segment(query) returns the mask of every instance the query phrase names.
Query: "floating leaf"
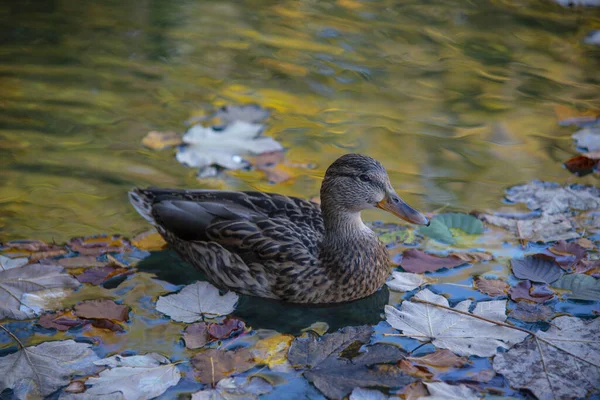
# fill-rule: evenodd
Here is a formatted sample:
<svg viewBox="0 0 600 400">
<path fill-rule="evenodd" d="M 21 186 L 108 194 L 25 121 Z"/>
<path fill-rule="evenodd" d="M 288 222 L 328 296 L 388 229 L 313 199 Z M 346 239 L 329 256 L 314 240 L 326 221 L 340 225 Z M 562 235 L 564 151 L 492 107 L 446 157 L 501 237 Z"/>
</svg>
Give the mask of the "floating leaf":
<svg viewBox="0 0 600 400">
<path fill-rule="evenodd" d="M 226 351 L 218 349 L 210 349 L 196 354 L 191 361 L 194 368 L 198 371 L 197 376 L 201 383 L 214 384 L 227 376 L 244 372 L 252 368 L 255 364 L 251 352 L 246 348 L 241 348 L 231 351 Z"/>
<path fill-rule="evenodd" d="M 555 260 L 539 254 L 533 255 L 527 256 L 523 259 L 512 259 L 511 262 L 512 271 L 515 276 L 520 279 L 527 279 L 534 282 L 551 283 L 562 277 L 563 271 L 558 265 Z"/>
<path fill-rule="evenodd" d="M 459 229 L 463 231 L 468 234 L 475 234 L 475 235 L 483 233 L 484 227 L 481 221 L 474 216 L 462 213 L 444 213 L 439 215 L 434 219 L 438 219 L 442 222 L 449 228 L 454 228 Z"/>
<path fill-rule="evenodd" d="M 596 275 L 600 274 L 600 260 L 591 261 L 587 260 L 580 260 L 575 266 L 575 272 L 578 273 L 583 273 L 589 275 Z"/>
<path fill-rule="evenodd" d="M 575 184 L 564 186 L 550 182 L 534 181 L 529 184 L 514 186 L 506 191 L 508 200 L 517 203 L 525 203 L 530 210 L 541 210 L 547 215 L 559 214 L 567 212 L 571 209 L 582 210 L 590 210 L 600 207 L 600 189 L 590 186 Z"/>
<path fill-rule="evenodd" d="M 20 267 L 25 265 L 29 262 L 28 258 L 25 257 L 21 258 L 11 258 L 0 255 L 0 271 L 7 270 Z"/>
<path fill-rule="evenodd" d="M 600 151 L 600 127 L 589 127 L 580 130 L 574 133 L 572 137 L 575 141 L 577 147 L 589 152 L 593 152 Z"/>
<path fill-rule="evenodd" d="M 586 238 L 580 238 L 574 243 L 576 243 L 583 248 L 589 250 L 593 250 L 595 247 L 594 243 L 590 240 Z"/>
<path fill-rule="evenodd" d="M 406 360 L 400 360 L 397 365 L 401 370 L 407 374 L 416 378 L 423 379 L 430 379 L 435 375 L 426 368 L 417 366 L 413 364 Z"/>
<path fill-rule="evenodd" d="M 74 306 L 74 314 L 79 317 L 89 319 L 107 319 L 119 321 L 125 321 L 128 319 L 129 307 L 117 304 L 112 300 L 101 299 L 97 300 L 87 300 Z"/>
<path fill-rule="evenodd" d="M 192 400 L 257 400 L 260 395 L 272 392 L 273 386 L 262 378 L 256 376 L 248 378 L 244 377 L 226 378 L 219 381 L 214 389 L 206 389 L 192 394 Z"/>
<path fill-rule="evenodd" d="M 465 357 L 460 357 L 456 355 L 451 351 L 446 349 L 438 349 L 434 352 L 420 357 L 407 357 L 406 359 L 418 365 L 426 366 L 430 366 L 436 368 L 462 367 L 468 363 L 468 359 Z"/>
<path fill-rule="evenodd" d="M 79 375 L 86 374 L 94 361 L 99 359 L 91 349 L 91 345 L 86 343 L 77 343 L 71 339 L 63 341 L 54 341 L 41 343 L 40 345 L 22 348 L 16 352 L 0 358 L 0 389 L 8 388 L 26 392 L 32 398 L 39 398 L 49 395 L 70 382 L 70 377 L 75 374 Z"/>
<path fill-rule="evenodd" d="M 496 372 L 505 376 L 512 387 L 526 389 L 532 392 L 539 399 L 569 399 L 582 398 L 599 389 L 598 384 L 600 380 L 600 317 L 587 323 L 575 317 L 562 316 L 554 319 L 547 332 L 539 331 L 535 334 L 542 339 L 530 338 L 515 346 L 507 352 L 497 354 L 493 361 L 493 367 Z M 554 346 L 548 345 L 545 341 L 551 342 Z"/>
<path fill-rule="evenodd" d="M 523 302 L 518 302 L 516 309 L 512 310 L 508 315 L 512 318 L 518 319 L 525 322 L 532 322 L 545 321 L 549 319 L 555 315 L 553 309 L 547 306 L 539 304 L 534 304 Z"/>
<path fill-rule="evenodd" d="M 580 155 L 569 159 L 563 164 L 568 171 L 580 177 L 585 176 L 593 172 L 597 167 L 600 161 L 593 159 L 587 157 L 582 155 Z"/>
<path fill-rule="evenodd" d="M 553 215 L 543 214 L 540 217 L 524 219 L 513 217 L 505 217 L 486 214 L 480 214 L 479 217 L 484 221 L 508 230 L 514 233 L 518 238 L 538 242 L 546 242 L 572 239 L 581 236 L 576 231 L 574 225 L 566 215 L 560 214 Z"/>
<path fill-rule="evenodd" d="M 107 253 L 114 252 L 122 252 L 131 247 L 128 241 L 122 237 L 118 235 L 107 236 L 106 234 L 97 236 L 74 238 L 69 241 L 66 245 L 73 251 L 85 256 L 96 256 Z"/>
<path fill-rule="evenodd" d="M 118 268 L 111 265 L 107 265 L 107 266 L 91 268 L 86 270 L 81 274 L 75 277 L 80 283 L 89 283 L 93 285 L 99 285 L 112 278 L 119 275 L 130 274 L 134 272 L 128 269 L 122 268 Z"/>
<path fill-rule="evenodd" d="M 181 136 L 175 132 L 166 132 L 150 131 L 142 140 L 142 144 L 147 147 L 154 150 L 161 150 L 166 148 L 175 146 L 179 145 L 183 142 Z"/>
<path fill-rule="evenodd" d="M 178 293 L 159 297 L 156 306 L 157 310 L 171 317 L 173 320 L 187 323 L 196 322 L 206 316 L 210 317 L 229 314 L 233 311 L 238 300 L 238 296 L 234 292 L 229 292 L 222 296 L 219 294 L 219 290 L 207 282 L 198 282 L 186 286 Z"/>
<path fill-rule="evenodd" d="M 236 121 L 242 121 L 250 123 L 259 123 L 268 118 L 270 114 L 270 111 L 256 104 L 247 104 L 245 105 L 226 105 L 221 107 L 214 113 L 213 118 L 217 118 L 221 120 L 221 122 L 227 124 Z"/>
<path fill-rule="evenodd" d="M 126 400 L 143 400 L 157 397 L 164 393 L 168 388 L 177 384 L 182 376 L 176 365 L 171 363 L 169 359 L 157 353 L 149 353 L 144 355 L 128 356 L 117 355 L 93 362 L 95 365 L 109 367 L 100 373 L 98 377 L 90 377 L 85 384 L 91 387 L 86 390 L 86 394 L 99 395 L 104 395 L 117 392 L 121 392 Z"/>
<path fill-rule="evenodd" d="M 411 291 L 424 284 L 429 283 L 435 281 L 420 274 L 392 271 L 392 280 L 386 282 L 387 286 L 392 290 L 404 292 Z"/>
<path fill-rule="evenodd" d="M 100 267 L 104 266 L 108 263 L 104 262 L 98 261 L 95 256 L 79 256 L 73 257 L 59 259 L 57 262 L 59 265 L 67 269 L 72 268 L 77 268 Z"/>
<path fill-rule="evenodd" d="M 457 257 L 464 261 L 468 263 L 472 263 L 484 261 L 489 261 L 493 259 L 493 255 L 485 252 L 453 252 L 448 255 L 450 256 Z"/>
<path fill-rule="evenodd" d="M 409 231 L 405 229 L 400 230 L 396 230 L 379 235 L 379 239 L 382 243 L 386 244 L 390 244 L 401 243 L 405 242 L 409 236 Z"/>
<path fill-rule="evenodd" d="M 538 286 L 532 286 L 531 281 L 527 280 L 519 283 L 513 287 L 510 288 L 509 293 L 510 296 L 513 301 L 525 300 L 538 303 L 542 303 L 547 301 L 553 298 L 554 294 L 546 285 Z"/>
<path fill-rule="evenodd" d="M 423 382 L 419 381 L 408 385 L 404 387 L 403 391 L 405 400 L 417 400 L 424 397 L 428 395 L 428 392 Z"/>
<path fill-rule="evenodd" d="M 185 328 L 183 338 L 185 342 L 186 347 L 190 349 L 197 349 L 202 347 L 210 341 L 210 337 L 208 333 L 208 325 L 204 322 L 199 322 L 190 325 Z"/>
<path fill-rule="evenodd" d="M 419 227 L 419 233 L 429 237 L 443 243 L 452 244 L 456 242 L 449 228 L 440 220 L 436 218 L 434 218 L 430 221 L 430 225 L 426 227 Z"/>
<path fill-rule="evenodd" d="M 27 308 L 21 309 L 21 300 L 26 293 L 31 293 L 49 289 L 56 289 L 75 288 L 81 285 L 75 278 L 64 272 L 63 268 L 59 266 L 40 264 L 31 264 L 22 267 L 10 269 L 5 271 L 0 271 L 0 318 L 23 319 L 30 318 L 36 315 L 35 311 Z"/>
<path fill-rule="evenodd" d="M 422 398 L 434 400 L 434 399 L 445 400 L 479 400 L 480 398 L 474 391 L 467 386 L 462 384 L 458 385 L 451 385 L 444 382 L 424 382 L 430 395 Z"/>
<path fill-rule="evenodd" d="M 507 294 L 510 287 L 505 281 L 497 279 L 488 279 L 477 277 L 474 281 L 474 287 L 481 292 L 491 297 L 503 296 Z"/>
<path fill-rule="evenodd" d="M 271 370 L 277 370 L 280 366 L 287 365 L 287 358 L 288 350 L 294 337 L 290 335 L 281 334 L 277 334 L 267 338 L 259 340 L 251 350 L 257 363 L 268 365 Z"/>
<path fill-rule="evenodd" d="M 222 339 L 230 337 L 234 333 L 239 333 L 244 329 L 245 325 L 243 321 L 233 318 L 229 318 L 221 323 L 211 323 L 208 327 L 208 333 L 213 337 L 217 339 Z"/>
<path fill-rule="evenodd" d="M 393 327 L 400 330 L 405 334 L 421 341 L 429 341 L 438 348 L 446 348 L 460 355 L 475 355 L 486 357 L 496 354 L 498 347 L 507 349 L 512 345 L 525 339 L 526 333 L 461 314 L 439 307 L 414 301 L 403 301 L 400 310 L 388 305 L 385 306 L 386 320 Z M 497 300 L 493 301 L 478 302 L 472 314 L 501 322 L 506 321 L 506 301 Z M 419 299 L 449 307 L 448 301 L 445 297 L 435 294 L 428 289 L 424 289 L 416 294 L 412 299 Z M 465 312 L 469 311 L 471 300 L 466 300 L 457 304 L 454 309 Z"/>
<path fill-rule="evenodd" d="M 452 256 L 446 257 L 440 257 L 428 254 L 422 251 L 415 249 L 409 249 L 404 252 L 401 263 L 400 264 L 405 271 L 416 273 L 419 273 L 436 271 L 443 268 L 453 268 L 457 266 L 465 264 L 465 261 L 457 257 Z"/>
<path fill-rule="evenodd" d="M 585 274 L 570 274 L 564 276 L 553 284 L 552 287 L 571 291 L 567 296 L 572 299 L 587 300 L 596 301 L 600 300 L 600 280 Z"/>
<path fill-rule="evenodd" d="M 25 293 L 21 296 L 20 305 L 20 311 L 27 313 L 33 312 L 36 315 L 40 315 L 49 310 L 54 310 L 62 308 L 62 304 L 65 297 L 69 296 L 74 291 L 70 289 L 54 288 L 41 290 L 31 293 Z"/>
<path fill-rule="evenodd" d="M 138 235 L 132 239 L 132 245 L 139 249 L 149 251 L 156 251 L 161 250 L 167 247 L 167 244 L 160 234 L 154 229 L 149 231 L 142 233 Z"/>
<path fill-rule="evenodd" d="M 70 311 L 62 311 L 60 312 L 45 314 L 41 316 L 37 323 L 41 326 L 48 329 L 56 329 L 60 331 L 66 331 L 71 328 L 87 323 L 87 321 L 76 316 Z"/>
<path fill-rule="evenodd" d="M 349 400 L 387 400 L 390 398 L 378 390 L 359 388 L 361 387 L 356 387 L 349 396 Z"/>
<path fill-rule="evenodd" d="M 595 122 L 598 117 L 597 113 L 592 110 L 581 111 L 565 105 L 555 105 L 555 112 L 560 125 L 575 125 L 579 126 Z M 600 0 L 554 0 L 558 3 L 564 6 L 592 4 Z"/>
</svg>

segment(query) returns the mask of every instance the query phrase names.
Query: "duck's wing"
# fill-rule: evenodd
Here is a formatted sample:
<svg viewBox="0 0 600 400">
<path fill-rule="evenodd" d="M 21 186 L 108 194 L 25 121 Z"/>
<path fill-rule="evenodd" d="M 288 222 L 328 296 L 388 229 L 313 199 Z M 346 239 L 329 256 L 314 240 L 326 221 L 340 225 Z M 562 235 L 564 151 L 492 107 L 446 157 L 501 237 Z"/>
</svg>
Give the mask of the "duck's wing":
<svg viewBox="0 0 600 400">
<path fill-rule="evenodd" d="M 301 290 L 296 283 L 300 279 L 316 285 L 324 278 L 319 272 L 318 246 L 322 239 L 324 230 L 320 207 L 316 204 L 299 198 L 256 192 L 235 192 L 223 191 L 152 189 L 136 189 L 129 193 L 130 200 L 138 212 L 157 227 L 166 240 L 185 258 L 206 273 L 209 279 L 219 286 L 248 294 L 289 300 Z"/>
</svg>

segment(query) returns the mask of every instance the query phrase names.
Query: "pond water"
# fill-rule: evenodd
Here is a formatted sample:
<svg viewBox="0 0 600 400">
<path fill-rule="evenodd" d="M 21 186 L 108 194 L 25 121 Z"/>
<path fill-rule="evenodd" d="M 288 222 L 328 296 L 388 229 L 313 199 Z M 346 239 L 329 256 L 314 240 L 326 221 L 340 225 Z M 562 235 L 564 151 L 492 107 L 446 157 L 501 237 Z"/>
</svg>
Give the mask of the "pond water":
<svg viewBox="0 0 600 400">
<path fill-rule="evenodd" d="M 558 125 L 553 107 L 563 104 L 586 111 L 600 108 L 599 47 L 581 43 L 586 34 L 600 25 L 599 9 L 567 10 L 547 0 L 445 1 L 201 1 L 132 0 L 85 3 L 60 0 L 16 2 L 3 6 L 2 49 L 0 56 L 0 240 L 30 238 L 60 242 L 77 235 L 139 232 L 147 227 L 128 204 L 126 191 L 136 185 L 257 189 L 309 197 L 317 195 L 321 177 L 331 161 L 345 152 L 365 152 L 381 160 L 390 172 L 394 186 L 408 202 L 427 212 L 446 207 L 461 210 L 496 207 L 506 186 L 535 179 L 565 182 L 572 177 L 560 164 L 576 152 L 569 137 L 575 129 Z M 159 152 L 144 149 L 139 142 L 150 131 L 185 131 L 184 121 L 223 104 L 254 102 L 273 110 L 266 132 L 287 147 L 288 162 L 315 165 L 314 169 L 292 168 L 293 180 L 272 186 L 259 171 L 228 172 L 224 180 L 197 180 L 193 170 L 178 164 L 171 149 Z M 368 219 L 387 218 L 379 213 L 366 215 Z"/>
<path fill-rule="evenodd" d="M 51 0 L 7 3 L 2 9 L 0 74 L 0 241 L 31 239 L 62 243 L 73 237 L 106 233 L 132 237 L 150 227 L 130 206 L 126 192 L 135 186 L 269 191 L 309 198 L 317 196 L 324 171 L 333 160 L 347 152 L 363 152 L 380 160 L 389 171 L 394 186 L 407 202 L 426 213 L 500 209 L 506 187 L 535 180 L 597 185 L 597 176 L 575 177 L 561 163 L 577 154 L 571 136 L 576 127 L 560 125 L 556 107 L 600 114 L 600 47 L 583 44 L 583 37 L 600 26 L 600 9 L 565 9 L 548 0 L 290 1 L 198 1 L 134 0 L 85 3 L 72 0 Z M 146 253 L 135 274 L 108 287 L 86 285 L 65 300 L 63 307 L 99 297 L 117 300 L 132 307 L 126 332 L 99 332 L 87 326 L 60 333 L 34 325 L 35 321 L 12 321 L 6 326 L 28 346 L 49 340 L 73 338 L 99 344 L 95 349 L 100 358 L 118 352 L 163 352 L 173 361 L 185 361 L 195 354 L 179 341 L 185 324 L 173 322 L 155 311 L 155 299 L 203 277 L 169 251 Z M 218 178 L 198 179 L 195 170 L 177 163 L 173 149 L 157 151 L 142 147 L 141 140 L 149 131 L 186 131 L 189 121 L 223 105 L 255 103 L 271 110 L 265 134 L 285 145 L 289 180 L 274 185 L 258 170 L 227 171 Z M 373 342 L 394 343 L 422 355 L 434 349 L 413 339 L 383 336 L 394 331 L 382 318 L 384 304 L 397 304 L 414 293 L 402 294 L 385 289 L 352 305 L 307 309 L 242 297 L 234 314 L 256 331 L 235 339 L 235 346 L 251 346 L 268 329 L 296 335 L 312 324 L 326 322 L 330 332 L 347 325 L 374 325 Z M 461 250 L 477 248 L 494 254 L 496 260 L 428 274 L 438 281 L 430 287 L 455 302 L 469 298 L 480 301 L 492 299 L 472 288 L 473 276 L 487 274 L 515 283 L 508 267 L 509 258 L 543 250 L 545 246 L 522 246 L 511 233 L 491 227 L 479 238 L 465 237 Z M 285 375 L 260 369 L 251 371 L 279 384 L 266 398 L 289 396 L 320 398 L 321 394 L 298 374 Z M 554 300 L 550 304 L 554 310 L 588 318 L 598 314 L 598 302 Z M 449 370 L 437 378 L 459 382 L 491 368 L 490 358 L 471 357 L 470 364 L 458 371 Z M 166 394 L 167 399 L 202 388 L 185 362 L 181 367 L 189 377 Z M 514 392 L 499 374 L 487 384 L 491 394 L 529 398 L 527 394 Z M 11 338 L 0 335 L 0 357 L 17 350 Z M 409 245 L 393 243 L 389 249 L 395 262 Z M 366 212 L 365 220 L 394 221 L 381 212 Z M 548 323 L 527 324 L 511 318 L 510 322 L 529 329 L 548 328 Z M 429 240 L 427 249 L 444 253 L 447 247 Z"/>
</svg>

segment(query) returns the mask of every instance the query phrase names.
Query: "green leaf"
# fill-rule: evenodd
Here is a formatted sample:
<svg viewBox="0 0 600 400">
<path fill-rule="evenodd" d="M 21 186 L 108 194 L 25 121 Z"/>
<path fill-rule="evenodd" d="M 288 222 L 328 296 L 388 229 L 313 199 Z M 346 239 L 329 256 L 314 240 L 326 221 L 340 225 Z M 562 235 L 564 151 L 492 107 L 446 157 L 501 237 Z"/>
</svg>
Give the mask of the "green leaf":
<svg viewBox="0 0 600 400">
<path fill-rule="evenodd" d="M 584 274 L 571 274 L 564 276 L 553 284 L 552 286 L 556 288 L 568 290 L 573 292 L 567 296 L 572 299 L 587 300 L 597 301 L 600 300 L 600 280 Z"/>
<path fill-rule="evenodd" d="M 483 224 L 480 220 L 475 217 L 471 215 L 460 213 L 443 213 L 434 218 L 439 219 L 443 224 L 449 228 L 456 228 L 461 230 L 468 234 L 479 234 L 483 233 L 484 228 Z"/>
<path fill-rule="evenodd" d="M 384 244 L 398 243 L 408 241 L 406 240 L 409 236 L 409 231 L 405 230 L 395 230 L 397 231 L 393 231 L 380 235 L 379 238 Z"/>
<path fill-rule="evenodd" d="M 426 227 L 422 227 L 419 229 L 419 233 L 441 242 L 449 244 L 454 244 L 455 240 L 452 234 L 447 226 L 437 217 L 436 217 L 431 220 L 430 226 Z"/>
</svg>

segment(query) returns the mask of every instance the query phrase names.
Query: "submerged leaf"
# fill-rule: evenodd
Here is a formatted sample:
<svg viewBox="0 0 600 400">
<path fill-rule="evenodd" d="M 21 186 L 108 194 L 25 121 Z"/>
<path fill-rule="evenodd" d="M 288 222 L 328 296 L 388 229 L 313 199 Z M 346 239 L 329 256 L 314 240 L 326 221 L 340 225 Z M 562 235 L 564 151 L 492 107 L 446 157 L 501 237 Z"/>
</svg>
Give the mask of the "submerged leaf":
<svg viewBox="0 0 600 400">
<path fill-rule="evenodd" d="M 409 249 L 404 252 L 402 260 L 400 264 L 405 271 L 416 273 L 419 273 L 436 271 L 443 268 L 452 268 L 467 263 L 458 257 L 451 256 L 447 257 L 440 257 L 428 254 L 422 251 L 415 249 Z"/>
<path fill-rule="evenodd" d="M 45 342 L 39 345 L 22 348 L 16 352 L 0 358 L 0 389 L 8 388 L 25 390 L 31 398 L 38 398 L 49 395 L 70 382 L 70 377 L 75 374 L 85 374 L 95 360 L 99 359 L 91 349 L 91 345 L 86 343 L 77 343 L 72 340 Z"/>
<path fill-rule="evenodd" d="M 134 271 L 124 268 L 120 268 L 110 265 L 106 265 L 106 266 L 87 269 L 81 274 L 76 276 L 77 280 L 82 283 L 89 283 L 93 285 L 99 285 L 112 278 L 116 276 L 126 274 L 130 274 Z"/>
<path fill-rule="evenodd" d="M 497 279 L 489 279 L 478 277 L 474 280 L 474 287 L 481 292 L 491 297 L 503 296 L 507 294 L 510 287 L 505 281 Z"/>
<path fill-rule="evenodd" d="M 540 254 L 533 255 L 527 256 L 523 259 L 512 259 L 511 262 L 512 271 L 515 276 L 520 279 L 527 279 L 534 282 L 551 283 L 562 277 L 563 271 L 554 259 L 548 257 Z"/>
<path fill-rule="evenodd" d="M 497 354 L 493 361 L 493 367 L 496 372 L 505 376 L 512 387 L 526 389 L 532 392 L 539 399 L 571 399 L 587 397 L 591 392 L 600 391 L 600 317 L 587 323 L 576 317 L 563 316 L 553 319 L 548 332 L 538 331 L 536 335 L 543 340 L 531 338 L 515 346 L 507 352 Z M 550 346 L 542 340 L 551 342 L 554 346 Z"/>
<path fill-rule="evenodd" d="M 169 359 L 157 353 L 149 353 L 144 355 L 128 356 L 117 355 L 93 362 L 96 365 L 109 367 L 101 372 L 98 377 L 90 377 L 85 383 L 92 386 L 86 390 L 86 394 L 99 395 L 104 395 L 117 392 L 121 392 L 126 400 L 142 400 L 157 397 L 164 393 L 168 388 L 177 384 L 181 377 L 180 371 L 175 364 L 171 363 Z"/>
<path fill-rule="evenodd" d="M 392 290 L 405 292 L 413 290 L 422 285 L 428 283 L 435 281 L 420 274 L 410 273 L 396 271 L 392 271 L 392 280 L 386 282 L 387 286 Z"/>
<path fill-rule="evenodd" d="M 219 294 L 219 290 L 207 282 L 198 282 L 186 286 L 178 293 L 159 297 L 156 306 L 157 310 L 171 317 L 173 320 L 187 323 L 196 322 L 206 316 L 210 317 L 229 314 L 233 311 L 238 300 L 238 296 L 233 292 L 229 292 L 222 296 Z"/>
<path fill-rule="evenodd" d="M 545 321 L 549 319 L 555 315 L 553 309 L 547 306 L 539 304 L 534 304 L 523 302 L 519 302 L 516 309 L 512 310 L 508 315 L 512 318 L 518 319 L 525 322 L 532 322 Z"/>
<path fill-rule="evenodd" d="M 498 347 L 507 348 L 525 339 L 526 333 L 428 304 L 421 303 L 414 301 L 403 301 L 400 310 L 388 305 L 385 306 L 386 320 L 393 327 L 412 337 L 421 341 L 429 341 L 438 348 L 446 348 L 460 355 L 475 355 L 486 357 L 496 354 Z M 472 314 L 501 322 L 506 322 L 506 301 L 496 300 L 490 301 L 478 302 Z M 448 301 L 445 297 L 435 294 L 427 289 L 423 289 L 412 298 L 419 299 L 449 307 Z M 468 313 L 472 300 L 466 300 L 457 304 L 454 309 Z"/>
<path fill-rule="evenodd" d="M 98 261 L 95 256 L 78 256 L 74 257 L 64 258 L 58 260 L 57 263 L 61 266 L 67 269 L 72 268 L 102 267 L 108 264 L 106 262 Z"/>
<path fill-rule="evenodd" d="M 191 361 L 194 368 L 198 371 L 197 376 L 201 383 L 214 384 L 227 376 L 244 372 L 252 368 L 255 364 L 251 352 L 246 348 L 241 348 L 232 351 L 228 351 L 217 349 L 210 349 L 196 354 Z"/>
<path fill-rule="evenodd" d="M 600 300 L 600 280 L 588 275 L 582 274 L 570 274 L 564 276 L 552 285 L 553 287 L 571 291 L 567 296 L 572 299 L 587 300 L 596 301 Z"/>
<path fill-rule="evenodd" d="M 222 339 L 230 337 L 234 332 L 238 333 L 244 329 L 245 325 L 243 321 L 233 318 L 229 318 L 221 323 L 211 323 L 208 327 L 208 331 L 210 335 L 214 338 L 218 339 Z"/>
</svg>

